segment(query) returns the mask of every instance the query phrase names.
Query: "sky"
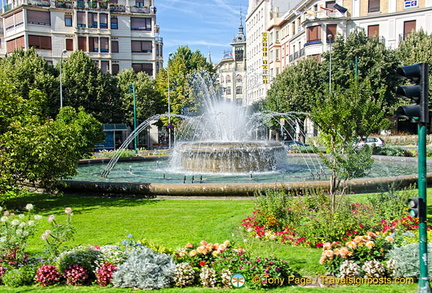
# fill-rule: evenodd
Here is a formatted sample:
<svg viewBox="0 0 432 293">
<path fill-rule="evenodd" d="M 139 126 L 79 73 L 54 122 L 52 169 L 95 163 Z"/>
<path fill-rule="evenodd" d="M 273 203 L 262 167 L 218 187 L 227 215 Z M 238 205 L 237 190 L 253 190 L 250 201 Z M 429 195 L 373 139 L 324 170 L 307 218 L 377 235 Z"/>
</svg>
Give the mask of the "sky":
<svg viewBox="0 0 432 293">
<path fill-rule="evenodd" d="M 188 46 L 194 53 L 197 49 L 206 57 L 211 53 L 211 61 L 216 64 L 223 58 L 223 54 L 225 50 L 231 50 L 230 44 L 233 38 L 237 35 L 240 22 L 240 10 L 242 17 L 242 23 L 245 31 L 245 19 L 247 12 L 248 0 L 156 0 L 155 5 L 157 9 L 156 21 L 160 26 L 160 35 L 163 39 L 164 45 L 164 63 L 166 64 L 170 52 L 175 53 L 179 46 Z"/>
</svg>

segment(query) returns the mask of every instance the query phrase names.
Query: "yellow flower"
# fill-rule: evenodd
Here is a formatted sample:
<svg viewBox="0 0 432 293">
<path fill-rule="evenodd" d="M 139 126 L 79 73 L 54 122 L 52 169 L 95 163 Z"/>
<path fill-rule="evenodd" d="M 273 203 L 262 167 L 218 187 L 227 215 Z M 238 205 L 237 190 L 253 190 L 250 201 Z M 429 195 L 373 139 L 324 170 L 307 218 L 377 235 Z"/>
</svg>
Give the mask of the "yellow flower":
<svg viewBox="0 0 432 293">
<path fill-rule="evenodd" d="M 387 241 L 391 243 L 395 242 L 394 241 L 394 238 L 390 236 L 388 236 L 384 239 Z"/>
<path fill-rule="evenodd" d="M 370 249 L 372 249 L 375 245 L 376 244 L 372 241 L 368 241 L 366 244 L 366 246 Z"/>
<path fill-rule="evenodd" d="M 367 233 L 368 236 L 376 238 L 377 236 L 377 234 L 373 232 L 369 231 Z"/>
<path fill-rule="evenodd" d="M 353 241 L 356 243 L 361 243 L 363 240 L 363 236 L 356 236 Z"/>
<path fill-rule="evenodd" d="M 213 251 L 212 254 L 212 256 L 216 257 L 219 253 L 218 251 Z"/>
<path fill-rule="evenodd" d="M 332 244 L 328 242 L 327 242 L 323 244 L 323 248 L 324 250 L 328 250 L 332 249 Z"/>
<path fill-rule="evenodd" d="M 220 252 L 224 251 L 227 247 L 223 244 L 221 244 L 220 246 L 219 244 L 218 251 Z"/>
<path fill-rule="evenodd" d="M 204 240 L 203 240 L 199 243 L 203 246 L 206 246 L 207 244 L 208 243 Z"/>
<path fill-rule="evenodd" d="M 189 256 L 192 257 L 196 256 L 197 252 L 196 250 L 193 250 L 189 252 Z"/>
<path fill-rule="evenodd" d="M 343 247 L 340 249 L 340 253 L 341 257 L 346 258 L 348 256 L 349 252 L 348 248 L 347 247 Z"/>
<path fill-rule="evenodd" d="M 324 252 L 327 258 L 333 258 L 334 254 L 335 253 L 331 250 L 325 250 Z"/>
<path fill-rule="evenodd" d="M 334 250 L 334 254 L 336 255 L 340 255 L 340 250 L 341 249 L 337 248 L 335 249 Z"/>
<path fill-rule="evenodd" d="M 224 244 L 227 248 L 229 246 L 230 242 L 231 241 L 228 240 L 224 241 L 223 245 Z"/>
<path fill-rule="evenodd" d="M 351 249 L 356 249 L 357 245 L 354 241 L 349 241 L 351 242 L 346 243 L 346 246 Z"/>
<path fill-rule="evenodd" d="M 187 248 L 191 248 L 194 246 L 190 243 L 187 243 L 185 247 L 187 250 Z"/>
<path fill-rule="evenodd" d="M 324 264 L 324 263 L 326 259 L 326 257 L 324 256 L 322 256 L 319 261 L 319 262 L 321 265 Z"/>
</svg>

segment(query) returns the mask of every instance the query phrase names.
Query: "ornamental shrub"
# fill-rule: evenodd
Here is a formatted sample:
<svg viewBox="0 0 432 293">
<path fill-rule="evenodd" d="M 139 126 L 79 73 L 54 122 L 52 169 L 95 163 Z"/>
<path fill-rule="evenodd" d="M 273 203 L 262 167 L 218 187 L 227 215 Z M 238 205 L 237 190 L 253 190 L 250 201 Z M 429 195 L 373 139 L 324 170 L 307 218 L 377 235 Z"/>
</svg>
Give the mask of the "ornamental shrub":
<svg viewBox="0 0 432 293">
<path fill-rule="evenodd" d="M 96 280 L 98 285 L 103 286 L 107 286 L 111 284 L 112 282 L 112 276 L 113 274 L 117 269 L 116 265 L 112 264 L 108 262 L 105 262 L 96 272 Z"/>
<path fill-rule="evenodd" d="M 84 285 L 87 281 L 89 279 L 89 275 L 87 271 L 81 266 L 77 264 L 75 264 L 70 266 L 64 271 L 64 275 L 66 279 L 67 284 L 73 285 L 75 286 Z"/>
<path fill-rule="evenodd" d="M 134 249 L 128 251 L 128 257 L 126 261 L 118 266 L 118 270 L 114 273 L 112 282 L 114 286 L 126 288 L 139 288 L 145 290 L 167 288 L 173 283 L 174 277 L 175 265 L 171 256 L 169 255 L 157 253 L 146 247 L 137 247 Z"/>
<path fill-rule="evenodd" d="M 6 272 L 2 277 L 3 284 L 10 287 L 18 287 L 23 286 L 32 285 L 36 282 L 34 278 L 36 271 L 33 265 L 26 265 L 19 268 L 7 270 Z"/>
<path fill-rule="evenodd" d="M 99 250 L 94 247 L 89 247 L 79 246 L 79 247 L 66 251 L 60 254 L 56 260 L 56 264 L 61 274 L 65 275 L 66 270 L 68 270 L 75 265 L 77 265 L 85 270 L 88 275 L 88 281 L 91 282 L 96 279 L 95 275 L 97 263 L 97 261 L 101 253 Z"/>
<path fill-rule="evenodd" d="M 178 287 L 182 288 L 187 286 L 191 286 L 194 284 L 195 278 L 195 273 L 196 273 L 192 266 L 189 263 L 185 262 L 176 265 L 174 281 L 176 287 Z"/>
<path fill-rule="evenodd" d="M 37 270 L 35 278 L 38 285 L 44 286 L 48 286 L 56 284 L 60 282 L 62 278 L 61 274 L 58 271 L 57 267 L 53 265 L 46 265 L 44 264 Z"/>
<path fill-rule="evenodd" d="M 394 260 L 394 264 L 395 272 L 396 277 L 413 278 L 418 278 L 420 269 L 419 264 L 419 243 L 412 243 L 407 245 L 406 245 L 392 249 L 388 254 L 389 258 Z M 428 274 L 432 276 L 432 261 L 430 257 L 428 260 Z M 427 247 L 429 256 L 432 252 L 432 243 L 428 243 L 428 247 Z"/>
</svg>

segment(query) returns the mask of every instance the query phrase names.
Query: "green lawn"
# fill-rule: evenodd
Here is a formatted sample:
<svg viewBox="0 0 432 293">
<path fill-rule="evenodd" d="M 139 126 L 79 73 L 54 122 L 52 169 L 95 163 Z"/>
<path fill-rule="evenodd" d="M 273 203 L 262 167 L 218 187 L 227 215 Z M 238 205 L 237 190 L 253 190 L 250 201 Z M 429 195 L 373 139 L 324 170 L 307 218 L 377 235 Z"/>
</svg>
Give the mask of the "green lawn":
<svg viewBox="0 0 432 293">
<path fill-rule="evenodd" d="M 145 238 L 168 248 L 175 249 L 183 246 L 189 242 L 194 243 L 204 240 L 215 243 L 230 240 L 261 257 L 274 256 L 285 259 L 303 276 L 314 277 L 325 273 L 322 266 L 318 262 L 321 255 L 321 249 L 286 246 L 263 242 L 253 239 L 246 239 L 241 229 L 241 220 L 251 215 L 254 204 L 253 200 L 169 200 L 147 199 L 115 198 L 40 195 L 12 200 L 6 204 L 9 209 L 22 208 L 28 203 L 33 203 L 38 213 L 44 216 L 54 214 L 61 223 L 65 219 L 64 208 L 72 207 L 74 215 L 72 221 L 76 230 L 75 239 L 69 243 L 70 246 L 81 245 L 96 245 L 119 244 L 131 233 L 135 240 Z M 304 288 L 299 286 L 282 288 L 271 290 L 273 292 L 335 292 L 374 292 L 378 290 L 385 292 L 415 292 L 417 285 L 348 286 L 335 288 Z M 66 287 L 42 288 L 34 287 L 8 288 L 0 286 L 0 292 L 131 292 L 127 289 L 92 287 Z M 37 234 L 29 242 L 29 252 L 36 253 L 40 251 L 43 243 L 40 236 L 44 230 L 49 228 L 45 217 Z M 179 288 L 163 289 L 159 292 L 214 292 L 214 289 L 194 288 L 180 289 Z M 236 289 L 234 290 L 217 290 L 227 292 L 256 292 L 248 289 Z"/>
</svg>

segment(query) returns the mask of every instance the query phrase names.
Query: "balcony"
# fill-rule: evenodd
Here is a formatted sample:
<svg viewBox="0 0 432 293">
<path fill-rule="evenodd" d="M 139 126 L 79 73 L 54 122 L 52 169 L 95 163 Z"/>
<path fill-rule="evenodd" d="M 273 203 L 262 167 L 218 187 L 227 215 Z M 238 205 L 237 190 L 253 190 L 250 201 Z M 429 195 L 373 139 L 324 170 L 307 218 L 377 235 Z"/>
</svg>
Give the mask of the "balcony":
<svg viewBox="0 0 432 293">
<path fill-rule="evenodd" d="M 55 7 L 60 8 L 73 9 L 73 5 L 72 1 L 55 1 Z"/>
<path fill-rule="evenodd" d="M 122 12 L 126 12 L 126 7 L 123 5 L 114 4 L 110 4 L 109 6 L 110 12 L 116 12 L 120 13 Z"/>
<path fill-rule="evenodd" d="M 130 12 L 135 13 L 141 13 L 148 14 L 150 13 L 150 9 L 147 7 L 146 6 L 142 7 L 131 6 L 130 8 Z"/>
<path fill-rule="evenodd" d="M 49 0 L 32 0 L 28 1 L 28 4 L 31 5 L 46 7 L 49 7 L 51 4 Z"/>
</svg>

